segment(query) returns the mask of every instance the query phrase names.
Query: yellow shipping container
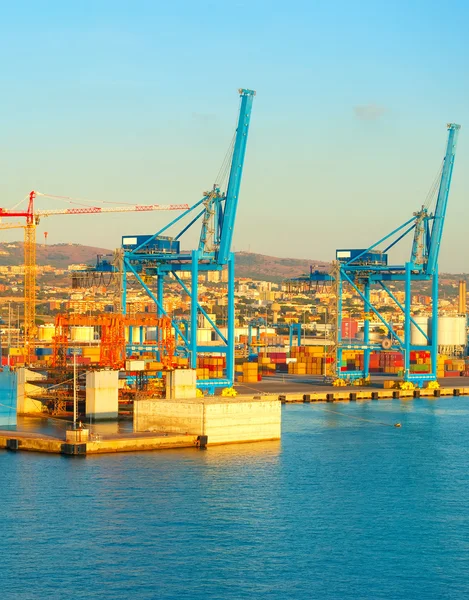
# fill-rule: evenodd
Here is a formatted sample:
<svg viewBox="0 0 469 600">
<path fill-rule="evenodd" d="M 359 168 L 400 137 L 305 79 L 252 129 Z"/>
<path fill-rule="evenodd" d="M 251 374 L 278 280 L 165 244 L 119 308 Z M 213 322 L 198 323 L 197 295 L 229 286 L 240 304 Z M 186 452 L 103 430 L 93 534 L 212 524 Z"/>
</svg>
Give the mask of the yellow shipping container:
<svg viewBox="0 0 469 600">
<path fill-rule="evenodd" d="M 25 349 L 23 348 L 10 348 L 10 356 L 24 356 L 25 354 Z"/>
<path fill-rule="evenodd" d="M 87 346 L 82 348 L 82 355 L 86 357 L 99 356 L 100 354 L 100 347 L 96 346 Z"/>
</svg>

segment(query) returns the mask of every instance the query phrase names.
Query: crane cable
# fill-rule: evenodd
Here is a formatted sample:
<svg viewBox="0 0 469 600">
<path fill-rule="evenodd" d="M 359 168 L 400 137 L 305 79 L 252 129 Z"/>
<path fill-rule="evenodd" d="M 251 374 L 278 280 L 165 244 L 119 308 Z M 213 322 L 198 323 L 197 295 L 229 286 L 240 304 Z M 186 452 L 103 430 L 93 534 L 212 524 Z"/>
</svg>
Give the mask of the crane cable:
<svg viewBox="0 0 469 600">
<path fill-rule="evenodd" d="M 443 160 L 434 181 L 427 195 L 424 207 L 425 209 L 429 210 L 430 206 L 433 206 L 436 198 L 442 174 L 444 164 L 444 160 Z"/>
<path fill-rule="evenodd" d="M 236 131 L 233 135 L 232 139 L 227 150 L 224 158 L 219 170 L 215 183 L 221 188 L 223 187 L 225 183 L 227 178 L 227 174 L 231 164 L 233 154 L 236 135 Z"/>
<path fill-rule="evenodd" d="M 383 426 L 394 427 L 401 427 L 400 423 L 391 424 L 386 422 L 378 421 L 350 415 L 329 409 L 320 407 L 317 407 L 324 411 L 340 415 L 349 418 L 359 420 L 370 423 L 374 424 L 378 424 Z"/>
</svg>

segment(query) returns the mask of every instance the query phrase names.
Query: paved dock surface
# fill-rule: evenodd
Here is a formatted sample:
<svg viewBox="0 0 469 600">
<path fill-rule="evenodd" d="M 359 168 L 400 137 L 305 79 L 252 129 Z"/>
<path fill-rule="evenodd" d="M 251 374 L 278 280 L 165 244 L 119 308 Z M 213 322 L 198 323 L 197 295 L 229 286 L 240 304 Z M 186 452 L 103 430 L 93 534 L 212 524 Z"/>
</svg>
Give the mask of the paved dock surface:
<svg viewBox="0 0 469 600">
<path fill-rule="evenodd" d="M 235 384 L 235 388 L 240 394 L 259 393 L 273 394 L 277 395 L 281 394 L 300 393 L 325 393 L 329 392 L 366 390 L 375 391 L 383 391 L 383 385 L 385 380 L 398 380 L 391 375 L 375 376 L 371 377 L 371 385 L 364 388 L 360 388 L 356 386 L 336 387 L 324 382 L 322 377 L 313 375 L 306 375 L 302 376 L 286 374 L 277 374 L 277 375 L 266 377 L 260 382 Z M 469 377 L 442 378 L 439 381 L 441 388 L 469 388 Z"/>
</svg>

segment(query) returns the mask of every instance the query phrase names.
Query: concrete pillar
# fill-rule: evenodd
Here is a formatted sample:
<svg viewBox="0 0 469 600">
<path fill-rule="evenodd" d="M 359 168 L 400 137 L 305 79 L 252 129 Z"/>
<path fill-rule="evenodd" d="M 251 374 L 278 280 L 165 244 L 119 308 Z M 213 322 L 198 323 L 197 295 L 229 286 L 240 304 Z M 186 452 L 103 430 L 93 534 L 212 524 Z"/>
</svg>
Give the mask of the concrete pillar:
<svg viewBox="0 0 469 600">
<path fill-rule="evenodd" d="M 118 371 L 105 370 L 101 371 L 91 371 L 86 373 L 86 411 L 87 419 L 91 419 L 92 421 L 117 419 L 118 415 Z"/>
<path fill-rule="evenodd" d="M 39 414 L 43 412 L 43 404 L 39 401 L 30 397 L 43 391 L 45 387 L 34 385 L 34 382 L 46 378 L 45 375 L 31 371 L 25 368 L 21 368 L 16 371 L 17 377 L 17 414 Z"/>
<path fill-rule="evenodd" d="M 196 398 L 196 369 L 182 369 L 180 370 L 175 370 L 168 373 L 167 378 L 168 383 L 167 384 L 166 399 L 177 399 Z"/>
</svg>

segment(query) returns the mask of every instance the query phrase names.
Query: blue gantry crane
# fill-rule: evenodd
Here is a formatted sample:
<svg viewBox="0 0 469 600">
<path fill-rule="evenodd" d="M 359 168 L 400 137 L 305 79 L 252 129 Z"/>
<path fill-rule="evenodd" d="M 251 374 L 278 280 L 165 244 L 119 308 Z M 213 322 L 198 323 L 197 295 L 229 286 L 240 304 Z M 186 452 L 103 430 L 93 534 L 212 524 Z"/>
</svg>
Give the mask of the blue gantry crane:
<svg viewBox="0 0 469 600">
<path fill-rule="evenodd" d="M 253 102 L 255 91 L 240 88 L 240 108 L 236 132 L 212 190 L 204 193 L 203 197 L 190 208 L 152 235 L 127 235 L 122 238 L 122 308 L 126 312 L 129 275 L 133 276 L 155 303 L 158 316 L 167 315 L 165 308 L 165 284 L 170 281 L 177 282 L 182 292 L 190 297 L 190 316 L 187 322 L 172 318 L 172 323 L 176 336 L 178 353 L 189 358 L 191 368 L 197 368 L 197 354 L 202 353 L 221 353 L 226 355 L 226 377 L 216 380 L 199 381 L 197 386 L 209 388 L 231 386 L 234 378 L 234 256 L 231 250 Z M 221 330 L 199 302 L 198 274 L 221 270 L 228 269 L 227 320 L 226 332 Z M 181 249 L 181 237 L 200 221 L 201 229 L 197 248 L 190 251 Z M 198 341 L 199 315 L 203 315 L 211 328 L 211 343 Z M 182 229 L 172 236 L 168 235 L 170 229 L 185 222 Z M 142 346 L 129 343 L 128 352 L 137 350 Z M 227 180 L 226 193 L 222 188 L 223 180 Z"/>
<path fill-rule="evenodd" d="M 367 378 L 369 374 L 369 357 L 372 350 L 384 348 L 400 350 L 404 355 L 404 379 L 420 386 L 427 380 L 436 380 L 436 372 L 438 345 L 437 335 L 438 327 L 438 260 L 444 225 L 460 125 L 449 124 L 446 150 L 440 174 L 437 180 L 438 193 L 434 212 L 430 211 L 428 204 L 413 214 L 411 218 L 378 241 L 365 249 L 340 249 L 336 251 L 337 270 L 335 275 L 337 290 L 337 360 L 338 376 L 344 375 L 340 370 L 343 349 L 364 350 L 364 371 L 347 372 L 348 378 Z M 381 344 L 370 342 L 370 325 L 369 318 L 364 321 L 363 344 L 342 340 L 342 295 L 344 283 L 349 285 L 353 291 L 362 301 L 365 315 L 373 315 L 385 328 L 387 336 Z M 432 297 L 432 325 L 430 334 L 421 327 L 411 315 L 412 291 L 412 284 L 419 281 L 431 281 Z M 370 290 L 372 285 L 379 285 L 386 293 L 404 317 L 404 338 L 396 334 L 391 321 L 370 302 Z M 413 232 L 413 238 L 410 260 L 403 265 L 389 264 L 388 252 Z M 429 349 L 431 356 L 431 372 L 427 374 L 410 372 L 410 352 Z M 400 302 L 389 287 L 389 282 L 403 282 L 405 295 L 404 303 Z M 411 343 L 411 326 L 415 327 L 428 340 L 428 345 L 420 346 Z"/>
<path fill-rule="evenodd" d="M 334 280 L 334 278 L 331 274 L 314 268 L 311 264 L 309 274 L 305 274 L 292 278 L 290 278 L 284 281 L 288 292 L 312 292 L 319 293 L 325 292 Z"/>
</svg>

